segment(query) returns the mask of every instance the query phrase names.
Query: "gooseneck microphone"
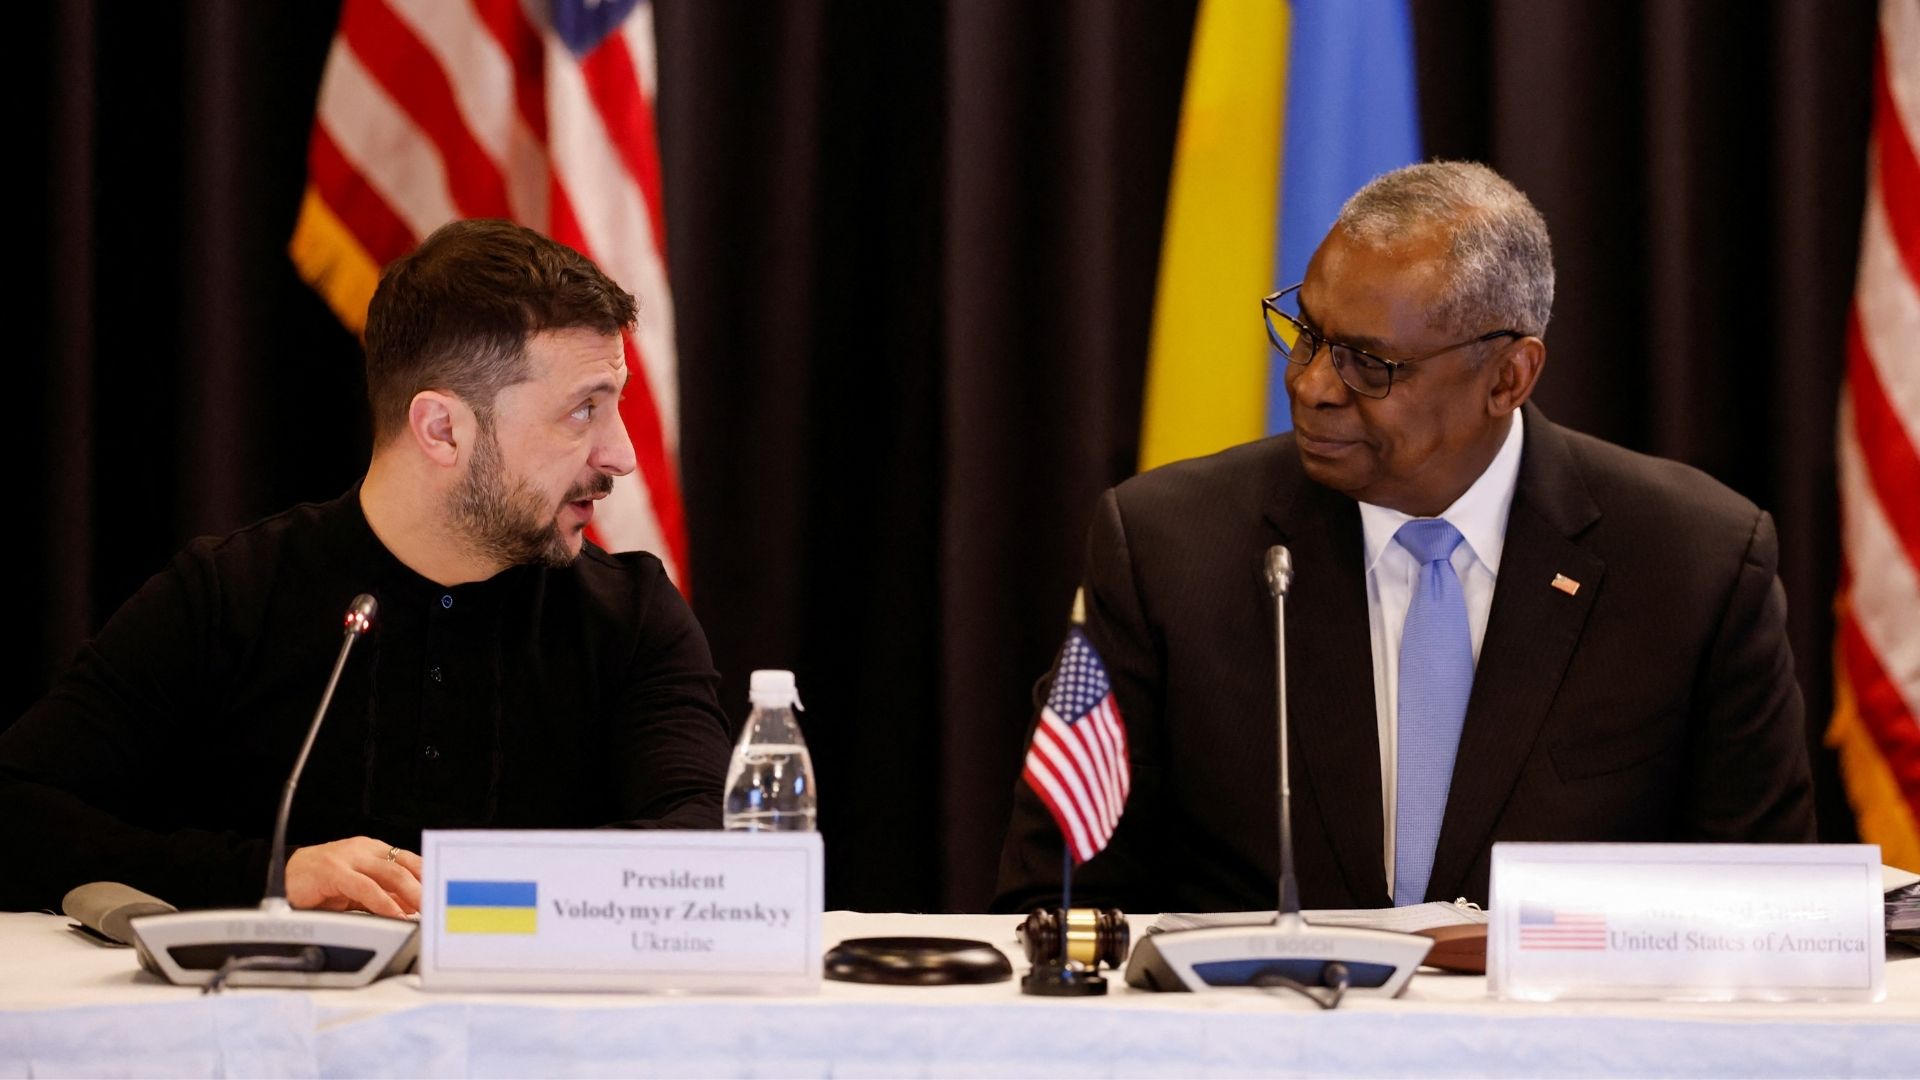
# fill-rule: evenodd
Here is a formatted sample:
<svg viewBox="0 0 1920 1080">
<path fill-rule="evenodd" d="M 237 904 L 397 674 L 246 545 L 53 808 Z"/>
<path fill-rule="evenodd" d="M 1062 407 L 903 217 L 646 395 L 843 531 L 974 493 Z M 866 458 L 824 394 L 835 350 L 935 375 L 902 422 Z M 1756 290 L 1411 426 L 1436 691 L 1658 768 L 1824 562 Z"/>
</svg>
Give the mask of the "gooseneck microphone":
<svg viewBox="0 0 1920 1080">
<path fill-rule="evenodd" d="M 1301 911 L 1294 866 L 1290 809 L 1291 801 L 1288 732 L 1288 704 L 1285 655 L 1285 599 L 1293 577 L 1290 553 L 1284 545 L 1272 545 L 1266 551 L 1265 572 L 1270 594 L 1274 601 L 1278 793 L 1277 806 L 1280 849 L 1279 900 L 1275 923 L 1287 915 L 1297 915 Z"/>
<path fill-rule="evenodd" d="M 1129 986 L 1158 991 L 1204 991 L 1233 988 L 1285 988 L 1300 992 L 1324 1008 L 1333 1008 L 1348 990 L 1380 996 L 1398 996 L 1434 943 L 1428 937 L 1362 928 L 1313 925 L 1302 915 L 1294 864 L 1291 819 L 1285 605 L 1294 574 L 1289 550 L 1276 544 L 1265 551 L 1264 576 L 1273 603 L 1279 872 L 1278 907 L 1272 920 L 1147 933 L 1133 950 L 1125 975 Z"/>
<path fill-rule="evenodd" d="M 373 595 L 362 593 L 353 598 L 344 616 L 345 628 L 341 647 L 290 774 L 285 783 L 276 819 L 269 861 L 265 900 L 285 899 L 286 830 L 296 789 L 350 653 L 354 645 L 371 628 L 378 606 Z"/>
<path fill-rule="evenodd" d="M 142 966 L 172 982 L 215 990 L 224 985 L 350 988 L 408 969 L 418 949 L 417 926 L 413 921 L 354 913 L 293 909 L 285 896 L 286 831 L 297 786 L 353 646 L 372 627 L 378 606 L 373 596 L 362 593 L 346 609 L 344 635 L 338 655 L 283 791 L 274 827 L 265 895 L 259 908 L 191 911 L 139 916 L 128 923 Z"/>
</svg>

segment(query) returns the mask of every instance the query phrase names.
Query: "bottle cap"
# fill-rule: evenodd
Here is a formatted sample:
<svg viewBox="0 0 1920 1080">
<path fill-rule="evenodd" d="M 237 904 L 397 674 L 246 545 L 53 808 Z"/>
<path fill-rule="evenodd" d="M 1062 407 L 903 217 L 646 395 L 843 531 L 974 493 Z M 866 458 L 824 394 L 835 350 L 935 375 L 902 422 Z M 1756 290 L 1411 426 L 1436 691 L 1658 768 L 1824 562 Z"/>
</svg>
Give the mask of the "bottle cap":
<svg viewBox="0 0 1920 1080">
<path fill-rule="evenodd" d="M 791 707 L 801 708 L 799 701 L 794 673 L 790 670 L 776 669 L 762 669 L 753 671 L 750 678 L 750 702 L 756 707 L 770 708 Z"/>
</svg>

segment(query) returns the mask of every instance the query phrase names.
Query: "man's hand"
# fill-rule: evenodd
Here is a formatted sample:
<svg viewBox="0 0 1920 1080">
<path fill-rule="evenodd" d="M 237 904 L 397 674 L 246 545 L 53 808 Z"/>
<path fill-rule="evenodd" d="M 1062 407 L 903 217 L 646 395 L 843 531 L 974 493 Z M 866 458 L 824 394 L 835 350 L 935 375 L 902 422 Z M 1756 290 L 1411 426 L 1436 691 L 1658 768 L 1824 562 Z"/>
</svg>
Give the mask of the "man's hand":
<svg viewBox="0 0 1920 1080">
<path fill-rule="evenodd" d="M 418 912 L 421 900 L 422 858 L 416 853 L 397 849 L 383 841 L 363 836 L 295 849 L 288 860 L 285 876 L 288 902 L 295 908 L 315 908 L 334 911 L 363 910 L 382 916 L 401 917 Z"/>
</svg>

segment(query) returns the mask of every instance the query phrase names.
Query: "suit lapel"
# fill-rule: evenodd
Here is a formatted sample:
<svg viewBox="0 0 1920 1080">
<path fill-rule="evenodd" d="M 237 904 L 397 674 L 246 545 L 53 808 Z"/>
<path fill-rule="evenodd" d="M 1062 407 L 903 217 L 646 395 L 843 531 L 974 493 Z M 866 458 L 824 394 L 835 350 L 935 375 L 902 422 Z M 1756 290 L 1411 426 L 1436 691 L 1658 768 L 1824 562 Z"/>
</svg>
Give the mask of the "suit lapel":
<svg viewBox="0 0 1920 1080">
<path fill-rule="evenodd" d="M 1287 642 L 1288 692 L 1292 749 L 1299 759 L 1291 771 L 1304 773 L 1355 906 L 1381 906 L 1388 902 L 1384 873 L 1381 761 L 1377 728 L 1361 524 L 1356 502 L 1304 479 L 1291 446 L 1287 446 L 1285 479 L 1276 487 L 1266 515 L 1290 550 L 1296 577 L 1286 600 L 1290 624 Z"/>
<path fill-rule="evenodd" d="M 1526 407 L 1525 444 L 1497 582 L 1459 746 L 1427 896 L 1445 899 L 1457 894 L 1482 850 L 1520 775 L 1579 640 L 1604 572 L 1604 564 L 1573 539 L 1600 516 L 1561 431 L 1530 405 Z M 1554 583 L 1560 576 L 1579 585 L 1572 596 Z"/>
</svg>

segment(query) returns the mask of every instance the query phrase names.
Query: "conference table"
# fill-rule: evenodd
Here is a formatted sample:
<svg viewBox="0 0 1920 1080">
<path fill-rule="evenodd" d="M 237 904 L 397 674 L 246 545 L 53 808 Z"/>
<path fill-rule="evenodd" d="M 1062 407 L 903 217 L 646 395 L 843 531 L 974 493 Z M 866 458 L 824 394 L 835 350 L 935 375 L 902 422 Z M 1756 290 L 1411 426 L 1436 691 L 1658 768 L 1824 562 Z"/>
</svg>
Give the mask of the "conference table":
<svg viewBox="0 0 1920 1080">
<path fill-rule="evenodd" d="M 1481 977 L 1422 972 L 1398 1000 L 1351 996 L 1328 1012 L 1292 994 L 1248 990 L 1209 994 L 1155 994 L 1130 990 L 1115 973 L 1105 997 L 1066 999 L 1022 996 L 1016 979 L 1026 968 L 1011 916 L 827 913 L 822 940 L 898 935 L 970 937 L 997 945 L 1013 960 L 1016 981 L 977 986 L 889 987 L 828 981 L 814 995 L 754 995 L 453 993 L 423 990 L 411 975 L 344 992 L 237 989 L 214 995 L 167 985 L 139 971 L 132 950 L 103 948 L 68 930 L 69 919 L 45 914 L 0 914 L 0 1076 L 1037 1076 L 1427 1075 L 1432 1076 L 1909 1076 L 1920 1074 L 1920 957 L 1889 957 L 1886 1000 L 1878 1003 L 1510 1003 L 1491 999 Z M 1152 918 L 1134 916 L 1137 934 Z"/>
</svg>

